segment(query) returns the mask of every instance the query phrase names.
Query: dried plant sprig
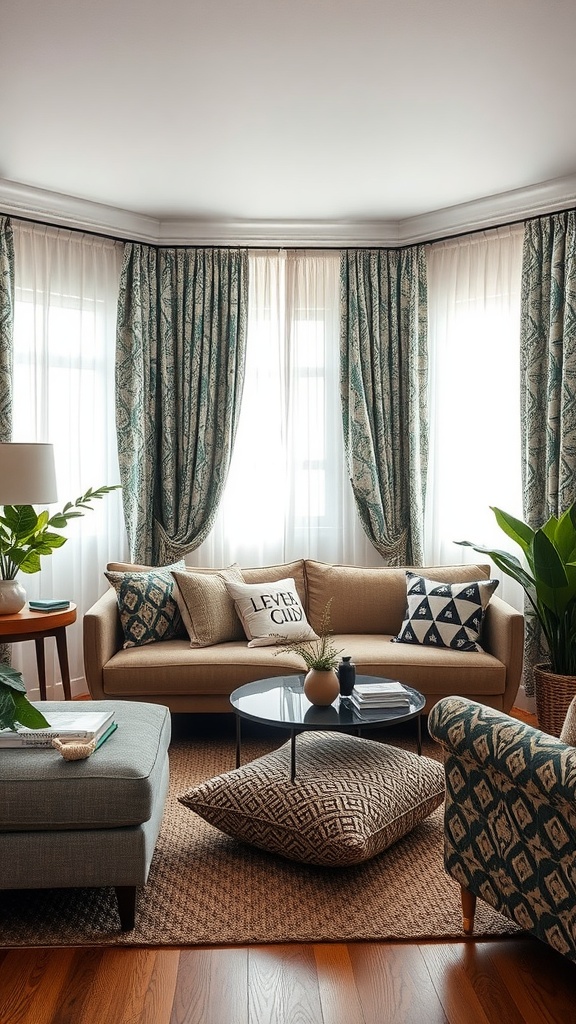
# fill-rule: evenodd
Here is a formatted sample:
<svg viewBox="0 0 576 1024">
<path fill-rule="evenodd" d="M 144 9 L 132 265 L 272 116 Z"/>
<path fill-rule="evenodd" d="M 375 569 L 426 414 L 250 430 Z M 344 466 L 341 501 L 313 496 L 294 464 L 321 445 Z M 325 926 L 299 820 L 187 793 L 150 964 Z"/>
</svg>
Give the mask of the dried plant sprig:
<svg viewBox="0 0 576 1024">
<path fill-rule="evenodd" d="M 275 654 L 288 653 L 294 653 L 301 657 L 308 669 L 327 670 L 335 669 L 338 664 L 342 650 L 337 650 L 332 640 L 333 632 L 331 628 L 330 611 L 333 598 L 330 598 L 323 612 L 318 637 L 314 639 L 308 639 L 298 638 L 292 641 L 288 641 L 275 652 Z M 278 634 L 280 640 L 285 638 Z"/>
</svg>

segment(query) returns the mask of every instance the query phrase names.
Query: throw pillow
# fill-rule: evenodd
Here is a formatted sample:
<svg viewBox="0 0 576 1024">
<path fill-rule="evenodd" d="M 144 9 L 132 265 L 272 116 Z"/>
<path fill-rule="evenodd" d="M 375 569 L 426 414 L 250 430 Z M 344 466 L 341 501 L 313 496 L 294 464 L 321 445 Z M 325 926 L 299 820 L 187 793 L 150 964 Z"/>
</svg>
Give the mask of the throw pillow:
<svg viewBox="0 0 576 1024">
<path fill-rule="evenodd" d="M 241 767 L 211 779 L 178 796 L 179 801 L 226 834 L 267 851 L 295 861 L 325 866 L 346 866 L 360 863 L 381 852 L 398 840 L 436 808 L 444 798 L 444 769 L 440 762 L 378 742 L 344 734 L 311 732 L 298 735 L 296 743 L 296 778 L 290 782 L 290 740 L 279 749 Z"/>
<path fill-rule="evenodd" d="M 479 641 L 486 607 L 499 582 L 495 579 L 451 584 L 434 581 L 407 570 L 407 605 L 404 620 L 399 634 L 392 642 L 428 645 L 451 648 L 467 652 L 482 651 Z"/>
<path fill-rule="evenodd" d="M 127 648 L 186 636 L 184 626 L 174 595 L 175 586 L 171 571 L 174 566 L 156 568 L 145 572 L 125 572 L 105 571 L 105 576 L 116 591 L 120 618 L 125 639 L 122 647 Z M 178 568 L 184 568 L 184 561 L 177 563 Z"/>
<path fill-rule="evenodd" d="M 248 647 L 270 646 L 290 640 L 303 640 L 318 639 L 309 624 L 293 578 L 266 583 L 240 584 L 226 581 L 226 586 L 231 597 L 249 642 Z"/>
<path fill-rule="evenodd" d="M 243 582 L 243 577 L 239 566 L 233 565 L 226 569 L 212 573 L 196 573 L 190 570 L 179 571 L 173 570 L 172 575 L 176 583 L 174 595 L 190 639 L 190 646 L 194 648 L 211 646 L 218 643 L 245 639 L 243 628 L 234 607 L 234 603 L 226 588 L 226 581 Z"/>
</svg>

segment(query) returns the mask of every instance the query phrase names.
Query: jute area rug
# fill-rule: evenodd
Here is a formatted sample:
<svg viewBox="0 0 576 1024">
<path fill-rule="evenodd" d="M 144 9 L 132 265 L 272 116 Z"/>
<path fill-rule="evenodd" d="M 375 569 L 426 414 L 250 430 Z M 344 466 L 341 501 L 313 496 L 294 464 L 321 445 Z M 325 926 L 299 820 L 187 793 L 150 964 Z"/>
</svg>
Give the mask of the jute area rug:
<svg viewBox="0 0 576 1024">
<path fill-rule="evenodd" d="M 176 801 L 176 795 L 198 782 L 234 767 L 234 742 L 231 728 L 222 736 L 177 736 L 170 751 L 171 788 L 147 886 L 139 891 L 135 931 L 120 933 L 113 889 L 6 891 L 0 894 L 0 946 L 152 946 L 242 945 L 266 943 L 462 938 L 459 887 L 444 873 L 442 807 L 389 850 L 358 867 L 339 869 L 301 865 L 262 852 L 226 837 Z M 475 938 L 518 934 L 519 929 L 479 900 L 475 924 Z M 283 737 L 277 733 L 253 736 L 243 743 L 243 763 L 281 744 Z M 415 750 L 413 729 L 408 731 L 399 728 L 379 734 L 378 739 Z M 439 748 L 428 737 L 424 744 L 424 753 L 439 758 Z"/>
</svg>

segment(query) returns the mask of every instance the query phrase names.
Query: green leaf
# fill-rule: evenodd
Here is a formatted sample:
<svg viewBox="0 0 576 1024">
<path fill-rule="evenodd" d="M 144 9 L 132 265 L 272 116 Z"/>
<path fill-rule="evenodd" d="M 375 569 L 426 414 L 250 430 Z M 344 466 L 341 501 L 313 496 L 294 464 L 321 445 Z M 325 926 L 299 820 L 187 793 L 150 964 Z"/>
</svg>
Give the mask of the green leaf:
<svg viewBox="0 0 576 1024">
<path fill-rule="evenodd" d="M 30 551 L 25 555 L 24 559 L 20 562 L 19 567 L 21 571 L 27 574 L 32 574 L 40 571 L 41 567 L 40 558 L 36 552 Z"/>
<path fill-rule="evenodd" d="M 527 524 L 496 507 L 491 506 L 499 526 L 514 542 L 518 544 L 525 553 L 529 551 L 532 541 L 534 532 Z"/>
<path fill-rule="evenodd" d="M 38 518 L 32 506 L 30 505 L 21 505 L 17 506 L 4 506 L 4 520 L 17 541 L 22 541 L 33 534 L 37 526 Z"/>
<path fill-rule="evenodd" d="M 0 686 L 0 729 L 12 729 L 14 732 L 16 719 L 15 714 L 15 707 L 14 692 L 7 688 Z"/>
<path fill-rule="evenodd" d="M 546 533 L 542 528 L 535 532 L 533 540 L 533 560 L 535 575 L 545 586 L 556 589 L 560 589 L 568 585 L 568 578 L 562 561 L 556 549 Z"/>
<path fill-rule="evenodd" d="M 20 672 L 8 665 L 0 664 L 0 690 L 6 687 L 21 692 L 25 693 L 25 687 L 21 672 Z"/>
<path fill-rule="evenodd" d="M 18 694 L 15 698 L 15 720 L 21 725 L 31 729 L 39 729 L 49 727 L 49 723 L 41 712 L 30 703 L 24 694 Z"/>
</svg>

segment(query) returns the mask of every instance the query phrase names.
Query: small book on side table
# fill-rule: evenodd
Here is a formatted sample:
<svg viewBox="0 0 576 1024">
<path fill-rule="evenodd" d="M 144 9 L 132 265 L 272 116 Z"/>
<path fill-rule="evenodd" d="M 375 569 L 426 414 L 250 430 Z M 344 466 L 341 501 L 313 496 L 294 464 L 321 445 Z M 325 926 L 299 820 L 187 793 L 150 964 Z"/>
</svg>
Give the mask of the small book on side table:
<svg viewBox="0 0 576 1024">
<path fill-rule="evenodd" d="M 66 599 L 48 599 L 44 600 L 32 600 L 28 602 L 29 607 L 31 611 L 50 611 L 63 610 L 70 607 L 70 601 Z"/>
</svg>

